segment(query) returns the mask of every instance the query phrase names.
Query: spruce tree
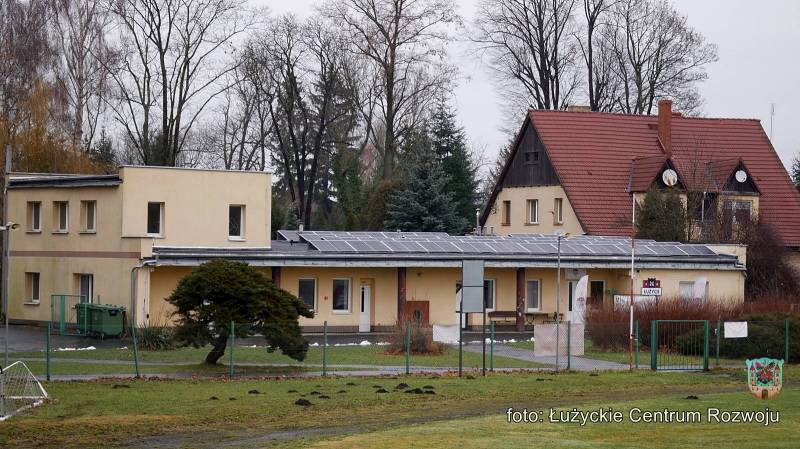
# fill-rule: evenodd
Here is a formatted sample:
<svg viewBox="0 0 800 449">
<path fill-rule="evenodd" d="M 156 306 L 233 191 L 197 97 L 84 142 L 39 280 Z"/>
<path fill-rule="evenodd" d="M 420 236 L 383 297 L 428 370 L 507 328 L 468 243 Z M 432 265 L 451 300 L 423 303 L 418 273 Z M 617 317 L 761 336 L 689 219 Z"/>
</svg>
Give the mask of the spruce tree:
<svg viewBox="0 0 800 449">
<path fill-rule="evenodd" d="M 800 191 L 800 152 L 794 159 L 792 164 L 791 171 L 792 179 L 797 190 Z"/>
<path fill-rule="evenodd" d="M 653 186 L 647 193 L 641 205 L 637 211 L 637 225 L 636 238 L 660 241 L 685 241 L 687 237 L 686 218 L 686 211 L 685 206 L 677 192 L 673 189 L 661 190 Z"/>
<path fill-rule="evenodd" d="M 408 164 L 407 179 L 402 188 L 391 194 L 387 203 L 387 211 L 384 226 L 386 230 L 394 230 L 423 232 L 428 231 L 458 233 L 469 226 L 467 221 L 457 213 L 453 192 L 448 191 L 449 176 L 445 173 L 433 147 L 429 145 L 420 145 L 409 159 Z"/>
<path fill-rule="evenodd" d="M 464 130 L 456 124 L 455 114 L 451 111 L 447 102 L 444 98 L 440 98 L 432 115 L 428 134 L 431 146 L 437 157 L 441 162 L 442 169 L 449 178 L 445 186 L 445 190 L 453 194 L 456 213 L 464 224 L 462 228 L 453 230 L 453 232 L 461 234 L 470 230 L 475 217 L 475 211 L 478 206 L 478 200 L 477 196 L 478 184 L 476 177 L 477 169 L 468 150 Z"/>
</svg>

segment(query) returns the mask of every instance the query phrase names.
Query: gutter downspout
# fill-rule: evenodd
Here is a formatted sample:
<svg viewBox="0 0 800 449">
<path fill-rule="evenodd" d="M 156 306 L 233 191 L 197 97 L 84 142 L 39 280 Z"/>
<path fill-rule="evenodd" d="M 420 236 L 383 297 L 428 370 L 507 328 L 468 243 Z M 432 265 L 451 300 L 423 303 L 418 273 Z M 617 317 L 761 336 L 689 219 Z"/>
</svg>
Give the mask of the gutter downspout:
<svg viewBox="0 0 800 449">
<path fill-rule="evenodd" d="M 136 317 L 136 298 L 138 277 L 138 273 L 139 269 L 149 266 L 153 266 L 156 261 L 150 260 L 146 261 L 143 261 L 131 268 L 131 294 L 130 301 L 131 319 L 134 326 L 137 324 Z"/>
</svg>

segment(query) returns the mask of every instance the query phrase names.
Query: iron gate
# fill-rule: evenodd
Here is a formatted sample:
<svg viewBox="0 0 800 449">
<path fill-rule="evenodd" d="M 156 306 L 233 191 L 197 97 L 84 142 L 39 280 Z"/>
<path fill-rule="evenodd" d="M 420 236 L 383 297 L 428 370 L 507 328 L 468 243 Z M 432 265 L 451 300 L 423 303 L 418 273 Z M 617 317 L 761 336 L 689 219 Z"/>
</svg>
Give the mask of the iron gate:
<svg viewBox="0 0 800 449">
<path fill-rule="evenodd" d="M 709 324 L 707 320 L 652 320 L 651 325 L 650 347 L 651 351 L 651 370 L 708 370 L 709 362 Z"/>
</svg>

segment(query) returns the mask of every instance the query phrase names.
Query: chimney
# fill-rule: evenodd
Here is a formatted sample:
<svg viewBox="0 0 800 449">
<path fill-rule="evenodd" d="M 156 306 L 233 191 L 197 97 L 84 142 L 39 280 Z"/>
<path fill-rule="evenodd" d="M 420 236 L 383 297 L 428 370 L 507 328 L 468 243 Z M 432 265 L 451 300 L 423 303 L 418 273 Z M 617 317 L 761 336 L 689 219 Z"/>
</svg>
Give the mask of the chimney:
<svg viewBox="0 0 800 449">
<path fill-rule="evenodd" d="M 658 137 L 664 148 L 665 153 L 668 158 L 672 156 L 671 126 L 672 110 L 672 101 L 667 99 L 663 99 L 658 102 Z"/>
</svg>

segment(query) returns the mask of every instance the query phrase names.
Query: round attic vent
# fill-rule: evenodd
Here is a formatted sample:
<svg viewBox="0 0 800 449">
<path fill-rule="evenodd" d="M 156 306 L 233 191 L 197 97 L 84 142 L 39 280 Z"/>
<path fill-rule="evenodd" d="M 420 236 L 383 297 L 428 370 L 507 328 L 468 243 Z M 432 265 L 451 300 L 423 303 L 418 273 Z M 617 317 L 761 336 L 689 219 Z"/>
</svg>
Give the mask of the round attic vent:
<svg viewBox="0 0 800 449">
<path fill-rule="evenodd" d="M 671 187 L 676 185 L 678 180 L 678 176 L 674 169 L 666 169 L 662 174 L 662 180 L 665 185 Z"/>
<path fill-rule="evenodd" d="M 747 173 L 743 170 L 738 170 L 735 174 L 735 179 L 740 183 L 744 183 L 747 179 L 748 178 Z"/>
</svg>

